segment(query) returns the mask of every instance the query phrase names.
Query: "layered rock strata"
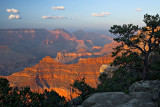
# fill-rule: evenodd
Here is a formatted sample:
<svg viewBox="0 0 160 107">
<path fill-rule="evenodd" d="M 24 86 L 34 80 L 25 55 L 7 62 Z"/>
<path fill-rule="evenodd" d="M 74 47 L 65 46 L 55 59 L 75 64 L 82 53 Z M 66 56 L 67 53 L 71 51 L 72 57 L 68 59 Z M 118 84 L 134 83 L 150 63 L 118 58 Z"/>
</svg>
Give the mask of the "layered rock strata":
<svg viewBox="0 0 160 107">
<path fill-rule="evenodd" d="M 75 80 L 79 80 L 80 79 L 85 78 L 87 83 L 88 84 L 93 87 L 96 87 L 98 83 L 98 78 L 100 74 L 99 71 L 99 69 L 103 63 L 104 64 L 109 63 L 113 61 L 113 59 L 110 55 L 106 56 L 97 58 L 90 58 L 77 62 L 79 63 L 67 65 L 60 63 L 57 62 L 52 58 L 48 56 L 44 58 L 36 65 L 31 67 L 25 68 L 26 69 L 20 72 L 17 72 L 9 76 L 4 77 L 7 78 L 10 82 L 11 86 L 14 87 L 16 86 L 20 88 L 20 87 L 24 87 L 29 86 L 33 92 L 42 92 L 45 90 L 43 89 L 51 90 L 53 89 L 61 95 L 64 96 L 69 99 L 77 96 L 77 94 L 72 92 L 72 87 L 70 86 Z"/>
</svg>

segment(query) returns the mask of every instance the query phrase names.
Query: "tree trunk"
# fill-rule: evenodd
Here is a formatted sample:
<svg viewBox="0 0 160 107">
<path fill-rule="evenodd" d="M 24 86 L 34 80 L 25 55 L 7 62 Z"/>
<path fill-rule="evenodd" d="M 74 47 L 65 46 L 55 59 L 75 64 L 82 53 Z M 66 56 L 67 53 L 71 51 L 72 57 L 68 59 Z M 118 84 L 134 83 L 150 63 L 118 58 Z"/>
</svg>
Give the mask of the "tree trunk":
<svg viewBox="0 0 160 107">
<path fill-rule="evenodd" d="M 147 79 L 146 78 L 147 67 L 144 63 L 143 75 L 143 80 Z"/>
<path fill-rule="evenodd" d="M 144 63 L 143 74 L 143 80 L 147 79 L 146 78 L 146 74 L 148 69 L 148 55 L 145 55 Z"/>
</svg>

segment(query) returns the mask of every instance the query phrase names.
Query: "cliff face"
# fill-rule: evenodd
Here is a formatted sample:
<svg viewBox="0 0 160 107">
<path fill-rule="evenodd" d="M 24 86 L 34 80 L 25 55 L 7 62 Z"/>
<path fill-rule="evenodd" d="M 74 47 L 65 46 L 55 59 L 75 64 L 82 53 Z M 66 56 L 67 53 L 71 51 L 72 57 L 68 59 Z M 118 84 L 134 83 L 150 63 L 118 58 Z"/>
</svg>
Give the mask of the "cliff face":
<svg viewBox="0 0 160 107">
<path fill-rule="evenodd" d="M 73 33 L 73 34 L 77 39 L 84 40 L 89 40 L 93 42 L 90 42 L 94 45 L 92 46 L 99 46 L 103 47 L 104 45 L 109 43 L 112 42 L 113 39 L 108 37 L 105 35 L 100 35 L 96 33 L 88 32 L 86 32 L 82 30 L 79 30 Z"/>
<path fill-rule="evenodd" d="M 21 70 L 25 68 L 38 62 L 38 61 L 46 56 L 50 56 L 54 58 L 58 62 L 69 64 L 78 62 L 81 59 L 93 57 L 97 57 L 102 56 L 106 54 L 106 51 L 102 53 L 100 52 L 102 48 L 98 47 L 102 47 L 106 44 L 111 42 L 111 39 L 104 35 L 102 37 L 100 34 L 83 32 L 84 31 L 78 31 L 75 33 L 70 33 L 63 29 L 57 29 L 50 31 L 43 29 L 0 29 L 0 75 L 9 75 L 13 73 Z"/>
<path fill-rule="evenodd" d="M 73 94 L 70 84 L 72 84 L 75 80 L 80 79 L 82 79 L 84 76 L 86 79 L 86 81 L 90 86 L 95 87 L 96 87 L 98 82 L 97 78 L 99 77 L 99 69 L 102 64 L 110 63 L 113 59 L 109 55 L 107 56 L 96 58 L 92 58 L 86 59 L 75 64 L 73 64 L 67 65 L 56 62 L 55 61 L 54 59 L 48 56 L 44 58 L 36 65 L 32 67 L 25 68 L 25 70 L 13 74 L 4 78 L 7 78 L 10 82 L 11 86 L 17 86 L 19 87 L 30 86 L 31 90 L 33 91 L 40 92 L 44 91 L 44 89 L 50 90 L 52 89 L 56 91 L 61 95 L 66 97 L 67 99 L 73 98 L 77 96 L 74 92 Z"/>
<path fill-rule="evenodd" d="M 113 48 L 118 47 L 116 46 L 120 45 L 120 43 L 114 42 L 114 41 L 109 44 L 103 45 L 105 46 L 101 49 L 100 53 L 105 54 L 105 53 L 109 53 L 113 52 Z"/>
<path fill-rule="evenodd" d="M 93 56 L 93 54 L 89 52 L 85 51 L 87 52 L 81 52 L 84 51 L 80 49 L 79 51 L 78 49 L 78 52 L 71 53 L 65 52 L 58 52 L 57 54 L 57 58 L 56 56 L 55 61 L 67 64 L 74 63 L 78 62 L 80 58 L 85 57 L 83 58 L 88 58 Z"/>
<path fill-rule="evenodd" d="M 113 48 L 114 48 L 119 45 L 121 44 L 116 42 L 112 42 L 109 44 L 107 44 L 103 47 L 96 46 L 92 47 L 92 49 L 88 51 L 86 49 L 82 48 L 81 48 L 75 52 L 59 52 L 57 53 L 57 57 L 54 59 L 58 62 L 60 62 L 66 64 L 74 63 L 78 62 L 78 61 L 86 58 L 99 57 L 103 56 L 107 54 L 111 54 L 109 53 L 113 52 Z"/>
</svg>

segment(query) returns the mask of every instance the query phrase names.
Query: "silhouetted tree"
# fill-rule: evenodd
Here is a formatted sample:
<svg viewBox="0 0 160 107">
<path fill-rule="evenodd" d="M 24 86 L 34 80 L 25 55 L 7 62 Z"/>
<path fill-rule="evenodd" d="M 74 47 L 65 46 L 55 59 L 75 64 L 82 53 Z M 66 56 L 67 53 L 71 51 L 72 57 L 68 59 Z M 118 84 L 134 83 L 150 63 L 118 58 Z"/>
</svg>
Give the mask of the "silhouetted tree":
<svg viewBox="0 0 160 107">
<path fill-rule="evenodd" d="M 61 107 L 65 106 L 66 100 L 65 102 L 65 98 L 60 96 L 59 94 L 52 90 L 50 92 L 46 90 L 45 91 L 44 93 L 46 98 L 45 101 L 45 105 L 43 106 L 50 107 Z"/>
<path fill-rule="evenodd" d="M 60 96 L 59 95 L 59 94 L 54 91 L 50 91 L 50 92 L 46 90 L 45 91 L 43 94 L 37 93 L 32 92 L 29 87 L 23 87 L 20 89 L 19 90 L 16 86 L 12 91 L 8 80 L 4 78 L 0 78 L 0 107 L 64 107 L 66 104 L 65 98 Z"/>
<path fill-rule="evenodd" d="M 9 82 L 6 78 L 0 78 L 0 106 L 6 106 L 6 104 L 7 104 L 9 100 L 9 95 L 8 97 L 9 91 L 13 88 L 10 87 Z"/>
<path fill-rule="evenodd" d="M 125 24 L 121 26 L 119 25 L 115 25 L 111 27 L 110 31 L 112 34 L 119 35 L 118 37 L 114 39 L 116 41 L 120 43 L 121 43 L 121 45 L 116 47 L 114 53 L 113 51 L 113 56 L 119 56 L 115 59 L 118 60 L 115 62 L 119 62 L 118 65 L 126 65 L 130 64 L 130 65 L 138 63 L 141 65 L 143 65 L 142 67 L 143 75 L 143 79 L 147 78 L 146 77 L 146 73 L 148 70 L 148 63 L 150 54 L 159 48 L 160 42 L 160 18 L 158 14 L 154 16 L 146 14 L 145 16 L 144 14 L 144 21 L 146 25 L 145 27 L 139 28 L 138 25 L 136 26 L 132 24 L 128 24 L 128 25 Z M 138 58 L 138 60 L 135 60 L 134 57 L 130 60 L 125 59 L 125 57 L 132 55 L 134 54 L 135 58 Z M 130 56 L 129 58 L 131 58 Z M 136 52 L 137 51 L 139 52 Z"/>
<path fill-rule="evenodd" d="M 75 88 L 79 90 L 81 92 L 80 95 L 82 98 L 84 100 L 89 97 L 89 95 L 95 92 L 95 89 L 91 87 L 87 84 L 85 82 L 85 78 L 81 79 L 83 80 L 78 80 L 74 81 L 73 85 L 72 83 L 73 88 Z"/>
<path fill-rule="evenodd" d="M 10 87 L 9 82 L 6 78 L 0 78 L 0 96 L 8 95 L 9 91 L 13 88 Z"/>
</svg>

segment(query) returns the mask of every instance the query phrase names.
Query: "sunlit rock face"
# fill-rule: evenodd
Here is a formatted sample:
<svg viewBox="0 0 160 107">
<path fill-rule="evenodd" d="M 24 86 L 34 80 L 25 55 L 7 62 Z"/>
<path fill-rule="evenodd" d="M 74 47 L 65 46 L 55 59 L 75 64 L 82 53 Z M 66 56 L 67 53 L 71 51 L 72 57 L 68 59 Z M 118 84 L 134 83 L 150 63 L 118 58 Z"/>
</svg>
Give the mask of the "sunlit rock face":
<svg viewBox="0 0 160 107">
<path fill-rule="evenodd" d="M 100 53 L 104 54 L 113 52 L 113 48 L 114 48 L 120 45 L 120 43 L 115 42 L 111 42 L 111 43 L 104 45 L 105 46 L 101 49 Z"/>
<path fill-rule="evenodd" d="M 105 51 L 101 52 L 102 47 L 106 44 L 112 42 L 112 38 L 108 38 L 107 36 L 99 34 L 93 33 L 89 33 L 82 31 L 77 31 L 74 33 L 70 33 L 67 31 L 63 29 L 48 30 L 42 29 L 0 29 L 0 75 L 10 75 L 15 72 L 23 70 L 26 67 L 32 66 L 38 62 L 40 60 L 46 56 L 51 56 L 52 58 L 56 58 L 55 60 L 62 63 L 68 64 L 73 63 L 77 63 L 81 57 L 83 59 L 87 58 L 96 57 L 97 57 L 105 55 L 109 53 L 110 52 L 106 51 L 111 49 L 106 49 Z M 64 50 L 67 53 L 63 54 Z"/>
<path fill-rule="evenodd" d="M 66 97 L 68 99 L 73 98 L 77 96 L 77 94 L 72 92 L 72 87 L 69 85 L 71 84 L 76 80 L 82 79 L 84 77 L 87 83 L 88 84 L 93 87 L 96 87 L 98 83 L 99 72 L 99 68 L 104 64 L 105 64 L 109 63 L 113 61 L 113 59 L 110 54 L 107 56 L 95 58 L 90 58 L 77 62 L 79 63 L 67 65 L 60 63 L 57 62 L 52 58 L 48 56 L 42 59 L 39 63 L 34 66 L 26 68 L 23 71 L 15 73 L 9 76 L 4 77 L 7 78 L 10 82 L 11 86 L 15 86 L 19 87 L 30 86 L 31 90 L 37 92 L 42 92 L 45 90 L 43 89 L 51 90 L 53 89 L 61 95 Z"/>
<path fill-rule="evenodd" d="M 74 63 L 78 62 L 80 58 L 86 58 L 93 57 L 93 53 L 89 52 L 86 52 L 88 51 L 82 48 L 80 49 L 75 52 L 70 53 L 66 52 L 58 52 L 57 54 L 57 58 L 56 56 L 55 61 L 60 62 L 66 64 Z"/>
<path fill-rule="evenodd" d="M 110 65 L 105 64 L 100 67 L 100 72 L 101 74 L 105 72 L 106 70 Z"/>
<path fill-rule="evenodd" d="M 100 68 L 100 74 L 101 74 L 105 73 L 107 76 L 107 78 L 112 78 L 113 74 L 113 72 L 117 70 L 119 68 L 115 66 L 111 66 L 110 64 L 103 64 Z"/>
<path fill-rule="evenodd" d="M 97 46 L 93 46 L 92 49 L 88 50 L 90 49 L 81 48 L 74 52 L 69 52 L 65 51 L 61 52 L 58 52 L 56 58 L 54 59 L 58 62 L 60 62 L 66 64 L 77 63 L 79 60 L 87 58 L 98 57 L 105 56 L 103 55 L 110 54 L 112 51 L 113 53 L 113 48 L 114 48 L 119 45 L 121 44 L 116 42 L 112 42 L 108 44 L 107 44 L 103 47 Z"/>
<path fill-rule="evenodd" d="M 6 77 L 10 82 L 12 86 L 16 86 L 20 87 L 25 86 L 30 86 L 33 91 L 42 92 L 46 89 L 50 90 L 53 89 L 57 91 L 61 95 L 63 95 L 68 98 L 71 96 L 75 97 L 77 95 L 74 93 L 72 93 L 70 85 L 77 79 L 81 79 L 84 77 L 86 78 L 86 82 L 93 87 L 97 86 L 98 82 L 97 78 L 99 77 L 99 69 L 102 64 L 107 64 L 113 61 L 113 58 L 109 55 L 104 57 L 104 55 L 108 54 L 112 45 L 108 46 L 105 50 L 104 49 L 104 45 L 112 41 L 106 37 L 108 36 L 100 36 L 99 34 L 91 33 L 80 31 L 72 34 L 63 29 L 57 29 L 50 31 L 43 29 L 9 29 L 7 30 L 0 30 L 0 75 L 11 75 Z M 92 58 L 94 57 L 100 57 L 98 58 Z M 104 50 L 103 52 L 100 51 Z"/>
</svg>

